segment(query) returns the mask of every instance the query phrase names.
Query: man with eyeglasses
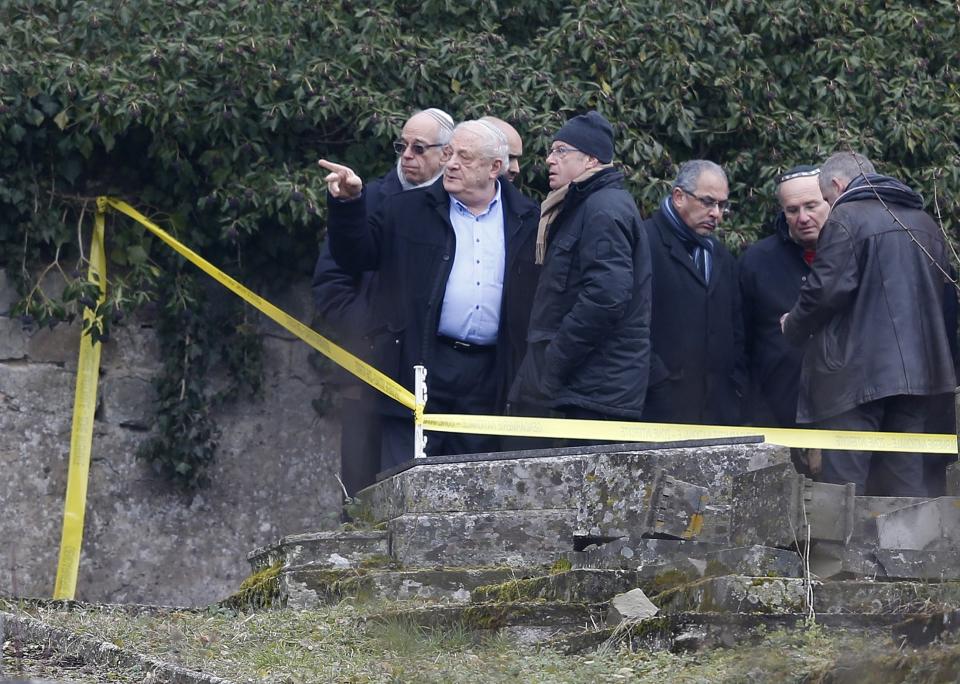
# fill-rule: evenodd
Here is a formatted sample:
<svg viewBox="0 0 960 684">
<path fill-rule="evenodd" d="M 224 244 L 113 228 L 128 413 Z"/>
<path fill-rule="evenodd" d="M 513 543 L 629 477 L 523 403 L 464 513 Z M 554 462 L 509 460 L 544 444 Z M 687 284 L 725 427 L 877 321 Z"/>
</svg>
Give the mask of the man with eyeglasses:
<svg viewBox="0 0 960 684">
<path fill-rule="evenodd" d="M 510 182 L 515 182 L 519 174 L 520 170 L 519 161 L 522 155 L 523 149 L 522 139 L 516 129 L 507 122 L 494 116 L 483 116 L 481 120 L 491 123 L 499 129 L 504 135 L 507 141 L 508 147 L 508 165 L 502 170 L 501 174 L 507 178 Z"/>
<path fill-rule="evenodd" d="M 364 204 L 364 183 L 351 168 L 320 159 L 320 165 L 327 170 L 329 233 L 332 256 L 349 272 L 377 271 L 386 296 L 377 300 L 376 320 L 385 328 L 390 345 L 376 358 L 376 367 L 413 390 L 413 365 L 422 364 L 428 368 L 428 412 L 435 413 L 495 414 L 503 409 L 509 381 L 514 377 L 524 346 L 524 337 L 538 272 L 533 260 L 539 207 L 508 183 L 498 179 L 507 161 L 507 141 L 496 127 L 484 121 L 466 121 L 457 126 L 445 151 L 446 161 L 442 181 L 422 190 L 388 197 L 379 213 L 371 215 Z M 385 468 L 400 464 L 413 456 L 413 425 L 410 411 L 385 398 L 381 464 Z M 495 436 L 431 433 L 426 447 L 429 455 L 487 452 L 497 450 L 500 440 Z"/>
<path fill-rule="evenodd" d="M 652 353 L 644 421 L 736 425 L 741 419 L 741 398 L 745 384 L 742 317 L 736 263 L 732 256 L 713 235 L 729 208 L 727 176 L 720 166 L 708 160 L 693 160 L 682 164 L 670 193 L 663 199 L 658 210 L 643 224 L 649 238 L 653 269 L 653 304 L 651 324 Z"/>
<path fill-rule="evenodd" d="M 744 314 L 745 344 L 751 383 L 748 420 L 753 424 L 790 428 L 796 427 L 796 412 L 803 350 L 786 341 L 780 330 L 780 317 L 796 303 L 802 284 L 807 280 L 816 252 L 818 237 L 830 211 L 830 205 L 823 199 L 819 186 L 819 167 L 802 165 L 788 170 L 776 179 L 776 195 L 781 208 L 774 222 L 774 234 L 764 238 L 749 247 L 740 258 L 740 283 Z M 792 450 L 793 461 L 799 472 L 815 476 L 819 471 L 819 451 L 798 450 Z"/>
<path fill-rule="evenodd" d="M 352 274 L 337 266 L 325 243 L 315 268 L 312 285 L 316 311 L 322 319 L 323 330 L 360 357 L 366 359 L 372 356 L 372 347 L 381 336 L 374 334 L 382 324 L 371 316 L 372 298 L 377 297 L 377 279 L 374 273 Z M 430 108 L 415 113 L 404 124 L 399 139 L 393 145 L 398 157 L 395 166 L 383 176 L 371 182 L 366 189 L 365 198 L 367 210 L 371 215 L 377 212 L 387 198 L 403 192 L 429 186 L 439 178 L 444 163 L 443 148 L 449 141 L 454 125 L 451 116 L 440 109 Z M 338 371 L 335 378 L 340 385 L 341 441 L 341 481 L 349 497 L 373 482 L 380 467 L 380 421 L 373 392 L 349 373 Z"/>
<path fill-rule="evenodd" d="M 614 142 L 612 125 L 595 110 L 572 118 L 555 134 L 547 160 L 550 192 L 542 205 L 537 242 L 537 263 L 543 263 L 527 334 L 527 351 L 510 395 L 511 414 L 587 419 L 639 419 L 643 410 L 650 354 L 650 254 L 641 218 L 632 196 L 624 189 L 624 174 L 613 166 Z"/>
<path fill-rule="evenodd" d="M 829 430 L 924 432 L 939 404 L 948 403 L 957 380 L 944 315 L 944 284 L 950 272 L 949 252 L 939 225 L 923 209 L 923 197 L 896 179 L 877 174 L 869 160 L 854 152 L 838 152 L 821 164 L 820 191 L 832 207 L 819 238 L 811 273 L 801 288 L 797 302 L 780 322 L 788 341 L 805 346 L 796 421 Z M 855 483 L 857 495 L 925 497 L 924 455 L 905 452 L 842 451 L 823 449 L 821 479 L 832 484 Z"/>
</svg>

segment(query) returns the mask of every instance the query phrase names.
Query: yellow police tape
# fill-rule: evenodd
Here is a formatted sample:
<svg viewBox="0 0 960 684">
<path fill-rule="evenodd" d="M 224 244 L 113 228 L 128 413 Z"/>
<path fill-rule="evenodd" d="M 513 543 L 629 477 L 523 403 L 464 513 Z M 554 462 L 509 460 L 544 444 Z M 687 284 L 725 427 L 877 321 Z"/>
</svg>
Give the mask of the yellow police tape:
<svg viewBox="0 0 960 684">
<path fill-rule="evenodd" d="M 875 451 L 888 451 L 948 454 L 957 454 L 957 436 L 946 434 L 892 433 L 756 427 L 741 427 L 546 418 L 504 416 L 500 417 L 451 414 L 424 414 L 423 429 L 445 432 L 554 438 L 589 439 L 622 442 L 654 442 L 753 436 L 762 436 L 766 442 L 787 447 Z"/>
<path fill-rule="evenodd" d="M 101 344 L 87 334 L 81 334 L 70 448 L 70 454 L 59 559 L 53 599 L 73 599 L 75 594 L 82 541 L 88 478 L 101 351 Z M 104 205 L 99 200 L 91 242 L 88 279 L 99 286 L 98 304 L 104 301 L 106 293 L 106 263 L 104 245 Z M 83 312 L 84 329 L 94 322 L 94 312 L 86 307 Z"/>
<path fill-rule="evenodd" d="M 263 299 L 192 251 L 124 202 L 113 198 L 104 198 L 107 204 L 141 224 L 182 256 L 258 310 L 351 373 L 409 409 L 415 410 L 415 399 L 411 392 L 384 374 L 330 341 L 307 326 L 267 301 Z"/>
</svg>

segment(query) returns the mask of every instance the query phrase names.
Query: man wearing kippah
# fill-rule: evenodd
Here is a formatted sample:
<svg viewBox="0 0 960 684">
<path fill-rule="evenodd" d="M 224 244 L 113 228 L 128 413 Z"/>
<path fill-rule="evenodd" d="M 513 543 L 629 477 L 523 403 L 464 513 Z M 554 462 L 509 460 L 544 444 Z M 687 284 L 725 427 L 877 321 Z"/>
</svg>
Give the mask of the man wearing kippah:
<svg viewBox="0 0 960 684">
<path fill-rule="evenodd" d="M 776 218 L 774 234 L 749 247 L 740 259 L 740 277 L 745 333 L 745 345 L 751 382 L 748 420 L 754 424 L 789 428 L 796 427 L 796 410 L 803 350 L 787 343 L 780 330 L 779 318 L 796 303 L 801 286 L 807 279 L 816 251 L 817 239 L 829 213 L 830 206 L 823 198 L 818 184 L 819 169 L 809 165 L 793 167 L 778 177 L 776 193 L 781 209 Z M 819 470 L 819 454 L 794 450 L 794 463 L 801 473 L 815 475 Z"/>
<path fill-rule="evenodd" d="M 624 175 L 612 165 L 614 149 L 613 128 L 600 113 L 593 111 L 571 118 L 554 136 L 547 160 L 550 192 L 542 205 L 537 241 L 536 262 L 543 265 L 530 316 L 526 354 L 509 396 L 513 414 L 589 419 L 611 418 L 638 419 L 643 411 L 650 352 L 651 271 L 649 249 L 635 201 L 624 188 Z"/>
</svg>

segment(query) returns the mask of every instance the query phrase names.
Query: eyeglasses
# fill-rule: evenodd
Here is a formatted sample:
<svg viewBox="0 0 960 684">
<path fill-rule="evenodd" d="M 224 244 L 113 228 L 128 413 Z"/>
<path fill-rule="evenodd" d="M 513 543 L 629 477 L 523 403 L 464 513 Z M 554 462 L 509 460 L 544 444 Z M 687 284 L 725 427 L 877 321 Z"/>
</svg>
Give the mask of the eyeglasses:
<svg viewBox="0 0 960 684">
<path fill-rule="evenodd" d="M 429 144 L 421 143 L 419 142 L 407 143 L 401 140 L 393 142 L 393 148 L 398 155 L 404 153 L 408 147 L 410 148 L 415 155 L 420 156 L 424 155 L 428 149 L 436 147 L 444 147 L 443 143 Z"/>
<path fill-rule="evenodd" d="M 705 208 L 709 210 L 716 207 L 723 215 L 729 214 L 730 210 L 730 202 L 727 200 L 716 200 L 710 197 L 701 197 L 680 187 L 681 191 L 685 194 L 695 199 Z"/>
<path fill-rule="evenodd" d="M 566 155 L 572 152 L 580 152 L 576 148 L 563 146 L 561 145 L 553 148 L 548 151 L 547 158 L 551 156 L 555 156 L 559 159 L 564 159 Z"/>
</svg>

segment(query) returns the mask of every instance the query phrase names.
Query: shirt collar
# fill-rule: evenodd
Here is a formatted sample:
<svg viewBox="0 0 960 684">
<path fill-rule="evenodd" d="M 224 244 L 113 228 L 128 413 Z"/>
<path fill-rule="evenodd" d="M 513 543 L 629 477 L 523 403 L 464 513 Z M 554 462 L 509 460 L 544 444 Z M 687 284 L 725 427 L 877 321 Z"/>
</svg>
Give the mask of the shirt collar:
<svg viewBox="0 0 960 684">
<path fill-rule="evenodd" d="M 496 181 L 496 189 L 495 194 L 485 211 L 475 217 L 478 219 L 483 218 L 490 214 L 501 200 L 501 188 L 499 178 Z M 455 209 L 459 213 L 466 215 L 473 216 L 469 209 L 452 195 L 450 196 L 451 207 Z"/>
</svg>

